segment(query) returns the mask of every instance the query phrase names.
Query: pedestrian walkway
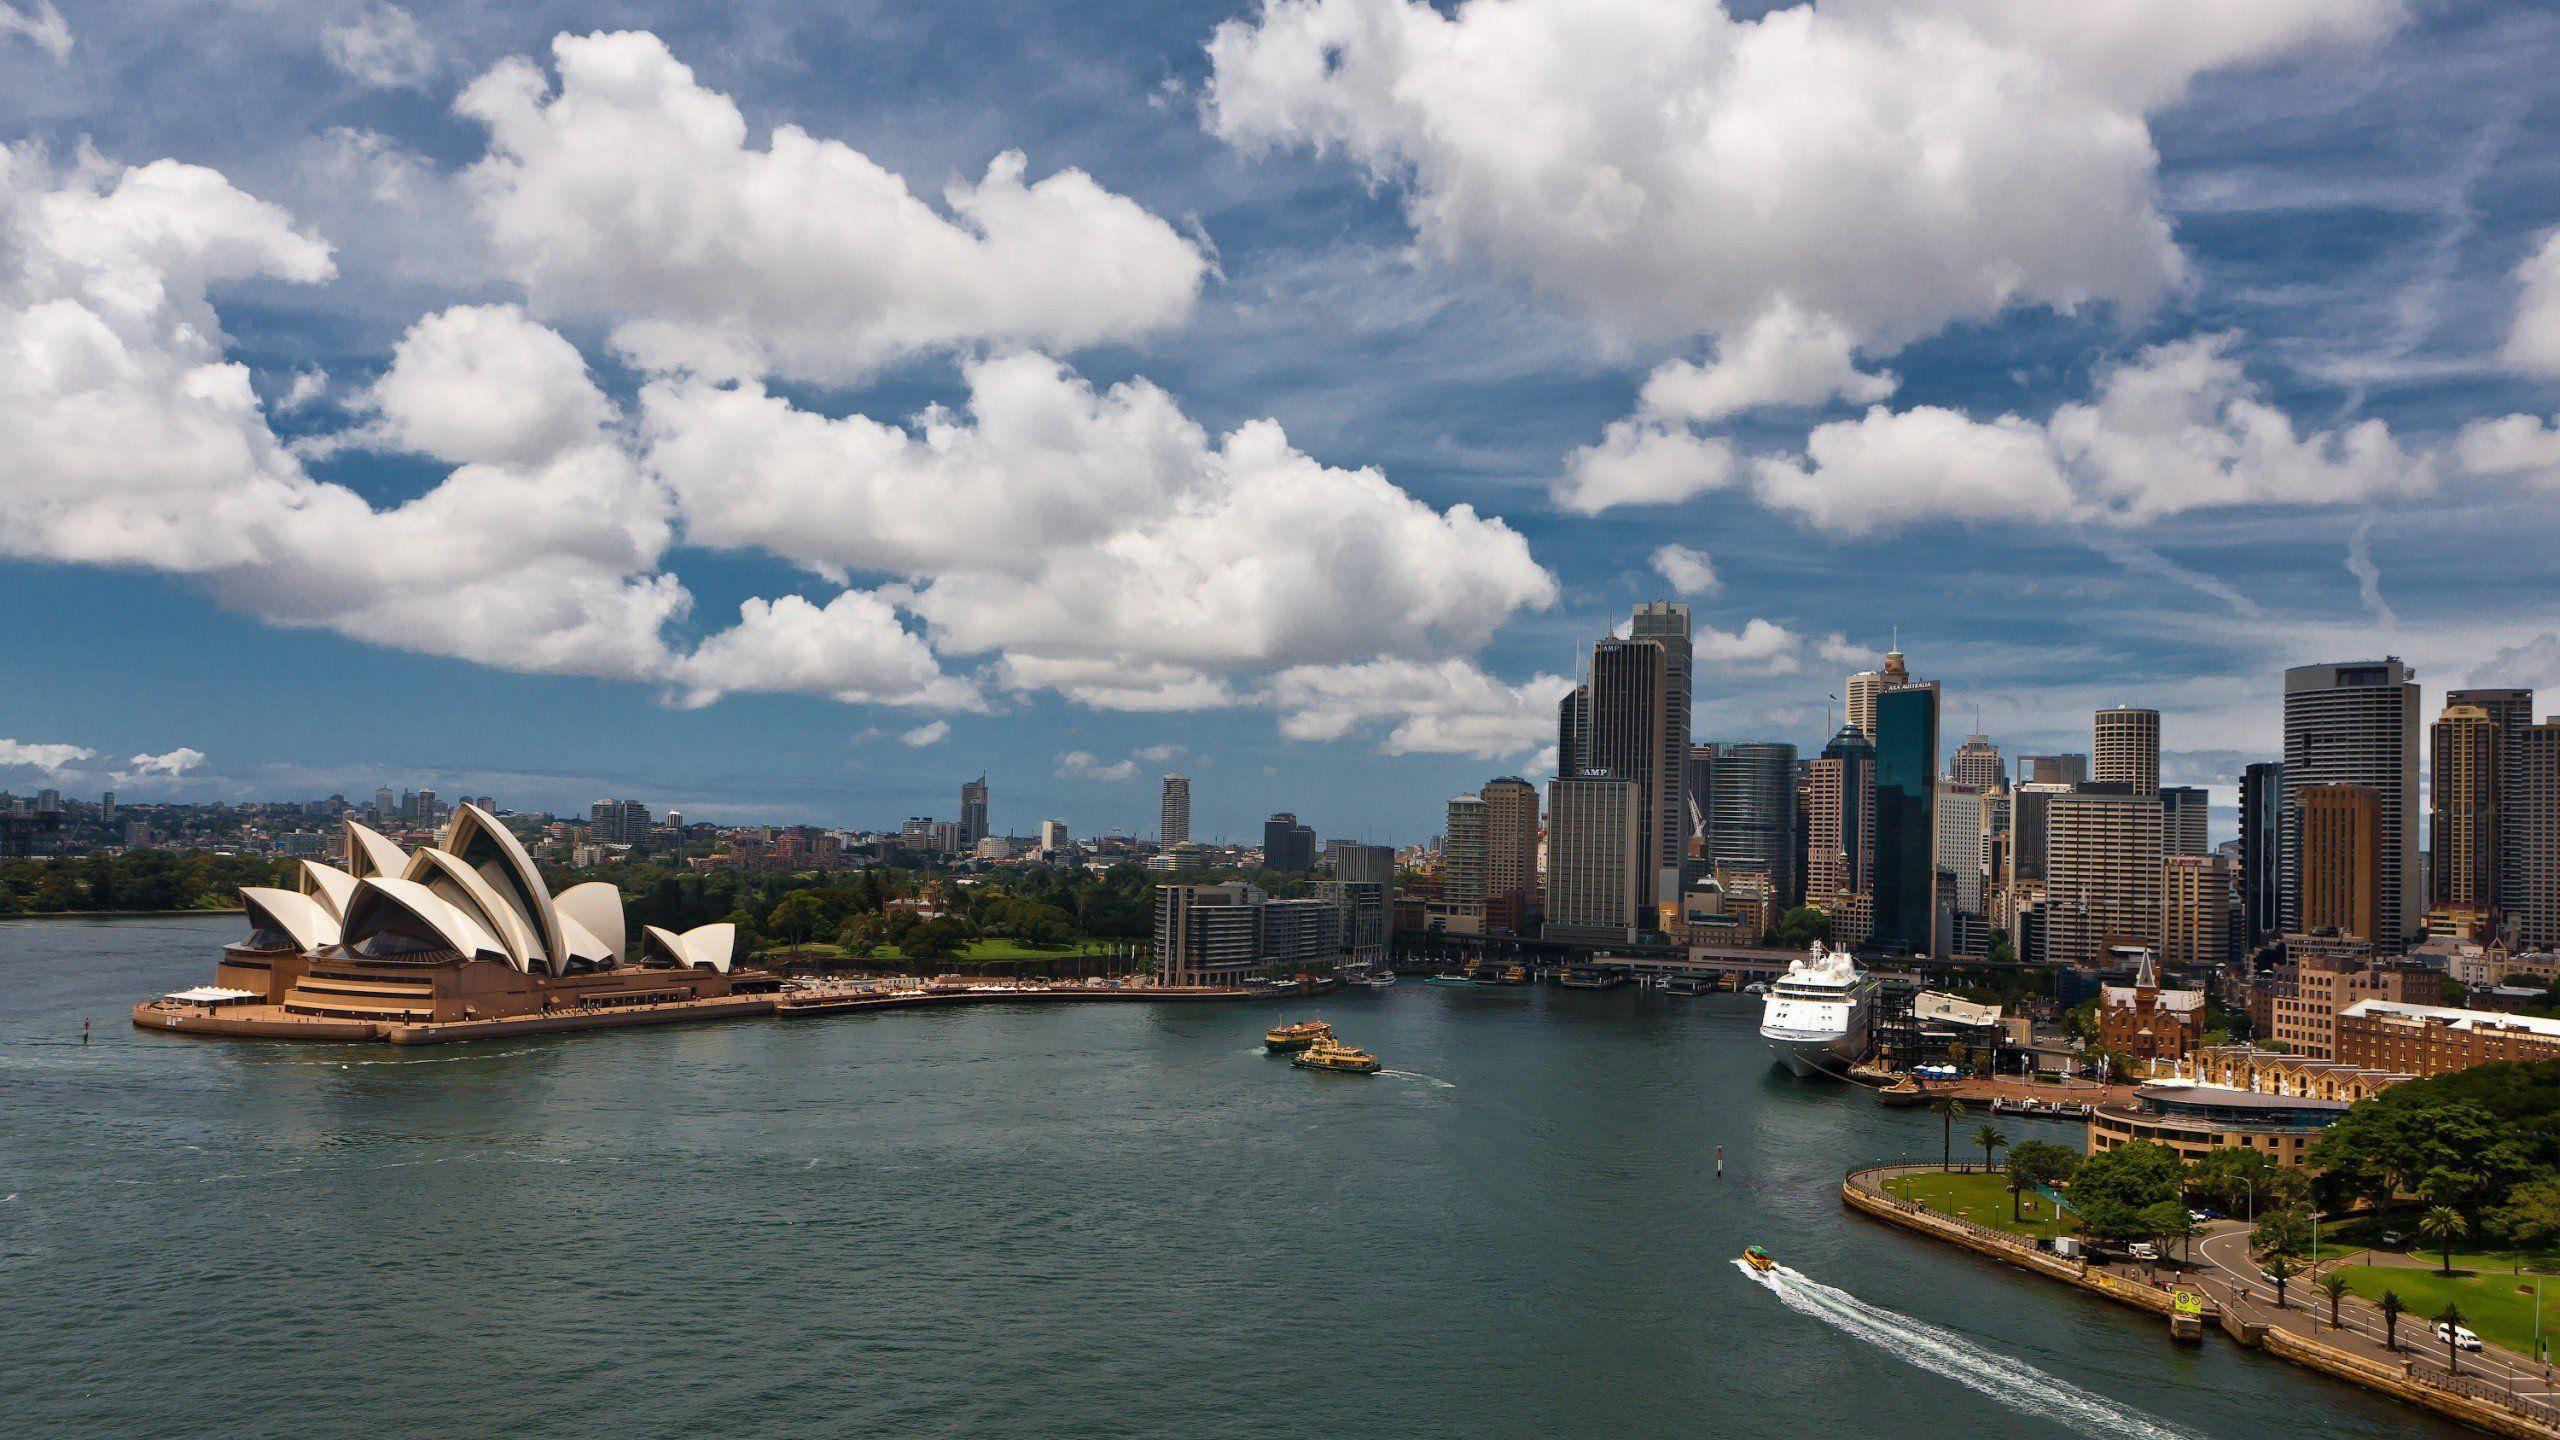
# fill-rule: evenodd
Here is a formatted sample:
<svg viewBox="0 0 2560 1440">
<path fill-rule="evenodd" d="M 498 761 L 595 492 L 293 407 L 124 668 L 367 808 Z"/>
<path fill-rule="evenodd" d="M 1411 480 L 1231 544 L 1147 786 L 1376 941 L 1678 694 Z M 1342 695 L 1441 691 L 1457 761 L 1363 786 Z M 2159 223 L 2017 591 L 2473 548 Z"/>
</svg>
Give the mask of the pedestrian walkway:
<svg viewBox="0 0 2560 1440">
<path fill-rule="evenodd" d="M 2548 1425 L 2560 1425 L 2560 1390 L 2551 1367 L 2493 1345 L 2460 1355 L 2458 1371 L 2448 1367 L 2445 1346 L 2434 1338 L 2432 1317 L 2404 1311 L 2396 1328 L 2396 1348 L 2384 1345 L 2390 1330 L 2378 1308 L 2350 1293 L 2338 1306 L 2339 1325 L 2329 1324 L 2331 1299 L 2318 1288 L 2315 1274 L 2308 1271 L 2289 1278 L 2280 1310 L 2275 1287 L 2248 1252 L 2249 1226 L 2240 1222 L 2215 1223 L 2194 1245 L 2199 1266 L 2192 1276 L 2202 1289 L 2238 1318 L 2284 1329 L 2302 1338 L 2402 1371 L 2412 1379 L 2506 1405 Z"/>
</svg>

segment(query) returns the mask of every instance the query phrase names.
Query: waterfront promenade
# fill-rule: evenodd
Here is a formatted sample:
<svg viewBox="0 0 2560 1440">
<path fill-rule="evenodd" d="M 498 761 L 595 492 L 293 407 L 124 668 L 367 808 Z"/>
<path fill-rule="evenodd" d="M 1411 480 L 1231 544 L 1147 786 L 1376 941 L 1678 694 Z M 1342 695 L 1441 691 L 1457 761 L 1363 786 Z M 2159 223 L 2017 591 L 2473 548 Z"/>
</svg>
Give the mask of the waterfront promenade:
<svg viewBox="0 0 2560 1440">
<path fill-rule="evenodd" d="M 2195 1239 L 2193 1264 L 2110 1266 L 2066 1259 L 2016 1236 L 1926 1208 L 1887 1192 L 1886 1183 L 1899 1175 L 1941 1172 L 1941 1165 L 1895 1162 L 1852 1170 L 1843 1180 L 1842 1199 L 1854 1210 L 2136 1308 L 2167 1316 L 2180 1288 L 2202 1299 L 2224 1332 L 2242 1344 L 2517 1440 L 2553 1440 L 2560 1435 L 2560 1401 L 2549 1368 L 2493 1347 L 2461 1356 L 2459 1373 L 2447 1366 L 2444 1345 L 2433 1340 L 2431 1319 L 2410 1312 L 2401 1316 L 2397 1349 L 2385 1348 L 2380 1314 L 2351 1296 L 2342 1303 L 2338 1327 L 2328 1324 L 2328 1301 L 2309 1272 L 2289 1282 L 2281 1309 L 2274 1288 L 2247 1254 L 2248 1225 L 2218 1221 Z M 1953 1166 L 1959 1172 L 1984 1170 L 1984 1165 Z"/>
</svg>

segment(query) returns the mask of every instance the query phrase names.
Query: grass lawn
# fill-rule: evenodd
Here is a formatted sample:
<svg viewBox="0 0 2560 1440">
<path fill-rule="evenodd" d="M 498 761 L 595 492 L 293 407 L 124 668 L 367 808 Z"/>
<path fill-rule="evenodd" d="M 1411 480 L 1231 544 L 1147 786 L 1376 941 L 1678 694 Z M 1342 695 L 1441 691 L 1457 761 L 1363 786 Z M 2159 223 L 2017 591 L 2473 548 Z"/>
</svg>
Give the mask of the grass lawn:
<svg viewBox="0 0 2560 1440">
<path fill-rule="evenodd" d="M 2449 1301 L 2461 1307 L 2465 1325 L 2488 1342 L 2531 1355 L 2534 1329 L 2533 1275 L 2513 1275 L 2503 1268 L 2461 1269 L 2464 1257 L 2456 1255 L 2456 1272 L 2450 1277 L 2438 1274 L 2431 1264 L 2426 1268 L 2352 1266 L 2343 1270 L 2353 1294 L 2375 1301 L 2386 1288 L 2396 1291 L 2407 1306 L 2400 1325 L 2405 1336 L 2413 1329 L 2421 1340 L 2432 1335 L 2432 1318 Z M 2542 1331 L 2547 1343 L 2560 1339 L 2560 1276 L 2545 1275 L 2543 1282 Z"/>
<path fill-rule="evenodd" d="M 1030 946 L 1009 938 L 983 938 L 970 942 L 957 957 L 940 957 L 962 963 L 1052 959 L 1107 952 L 1109 947 L 1104 942 L 1080 941 L 1047 948 Z M 898 947 L 885 945 L 874 952 L 878 959 L 904 959 Z"/>
<path fill-rule="evenodd" d="M 2073 1232 L 2070 1222 L 2051 1201 L 2030 1192 L 2023 1197 L 2025 1219 L 2012 1219 L 2012 1201 L 2005 1176 L 1994 1173 L 1965 1172 L 1945 1173 L 1916 1172 L 1888 1178 L 1883 1185 L 1888 1194 L 1979 1225 L 2033 1240 L 2045 1240 Z"/>
</svg>

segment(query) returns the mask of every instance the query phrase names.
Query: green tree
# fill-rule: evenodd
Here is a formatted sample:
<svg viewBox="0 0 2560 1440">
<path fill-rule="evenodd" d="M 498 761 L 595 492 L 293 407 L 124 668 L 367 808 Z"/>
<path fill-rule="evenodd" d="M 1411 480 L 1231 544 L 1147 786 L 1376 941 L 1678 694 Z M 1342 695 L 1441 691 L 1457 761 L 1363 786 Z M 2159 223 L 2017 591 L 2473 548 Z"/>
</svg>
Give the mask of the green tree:
<svg viewBox="0 0 2560 1440">
<path fill-rule="evenodd" d="M 1972 1139 L 1984 1152 L 1984 1166 L 1987 1171 L 1994 1166 L 1994 1151 L 2009 1144 L 2009 1138 L 1994 1125 L 1986 1123 L 1975 1131 Z"/>
<path fill-rule="evenodd" d="M 2253 1201 L 2271 1196 L 2273 1174 L 2280 1168 L 2264 1152 L 2244 1147 L 2227 1147 L 2214 1150 L 2190 1164 L 2186 1178 L 2186 1194 L 2235 1217 L 2249 1212 Z"/>
<path fill-rule="evenodd" d="M 2025 1191 L 2055 1184 L 2070 1178 L 2080 1161 L 2080 1155 L 2067 1147 L 2039 1141 L 2025 1141 L 2010 1147 L 2005 1167 L 2013 1203 L 2013 1219 L 2019 1218 L 2021 1197 Z"/>
<path fill-rule="evenodd" d="M 2516 1249 L 2531 1255 L 2546 1256 L 2560 1247 L 2560 1176 L 2548 1176 L 2518 1185 L 2508 1195 L 2507 1202 L 2490 1213 L 2487 1227 Z"/>
<path fill-rule="evenodd" d="M 2448 1301 L 2434 1318 L 2436 1324 L 2441 1327 L 2447 1353 L 2447 1365 L 2449 1373 L 2458 1374 L 2459 1368 L 2457 1339 L 2465 1318 L 2458 1304 Z"/>
<path fill-rule="evenodd" d="M 2160 1249 L 2191 1232 L 2192 1227 L 2183 1203 L 2175 1198 L 2154 1202 L 2137 1212 L 2141 1234 Z"/>
<path fill-rule="evenodd" d="M 1952 1129 L 1954 1122 L 1969 1113 L 1963 1101 L 1953 1097 L 1943 1097 L 1930 1103 L 1929 1112 L 1942 1119 L 1942 1169 L 1952 1170 Z"/>
<path fill-rule="evenodd" d="M 1779 919 L 1773 933 L 1775 943 L 1784 948 L 1802 950 L 1808 948 L 1815 942 L 1827 939 L 1830 932 L 1829 918 L 1823 911 L 1809 904 L 1788 910 Z"/>
<path fill-rule="evenodd" d="M 773 906 L 767 921 L 768 930 L 775 935 L 786 937 L 795 945 L 805 944 L 826 919 L 825 907 L 818 894 L 807 890 L 795 890 Z"/>
<path fill-rule="evenodd" d="M 940 917 L 918 923 L 908 929 L 898 943 L 905 958 L 910 961 L 945 958 L 958 954 L 968 937 L 963 927 L 949 917 Z"/>
<path fill-rule="evenodd" d="M 2279 1309 L 2284 1308 L 2287 1284 L 2290 1278 L 2298 1272 L 2299 1267 L 2288 1252 L 2280 1250 L 2268 1253 L 2260 1264 L 2264 1273 L 2276 1286 L 2276 1302 Z"/>
<path fill-rule="evenodd" d="M 2377 1306 L 2384 1318 L 2386 1327 L 2385 1344 L 2387 1350 L 2396 1351 L 2396 1329 L 2401 1315 L 2407 1306 L 2395 1290 L 2386 1288 L 2377 1301 Z"/>
<path fill-rule="evenodd" d="M 2450 1257 L 2454 1244 L 2462 1238 L 2467 1228 L 2460 1213 L 2450 1206 L 2435 1205 L 2422 1215 L 2417 1226 L 2420 1235 L 2439 1248 L 2441 1263 L 2440 1274 L 2452 1275 Z"/>
<path fill-rule="evenodd" d="M 2263 1212 L 2251 1235 L 2251 1249 L 2258 1254 L 2299 1257 L 2310 1247 L 2311 1229 L 2308 1213 L 2292 1206 Z"/>
<path fill-rule="evenodd" d="M 2172 1150 L 2155 1142 L 2135 1140 L 2084 1159 L 2072 1177 L 2074 1205 L 2098 1199 L 2111 1200 L 2137 1211 L 2149 1205 L 2179 1197 L 2184 1165 Z"/>
<path fill-rule="evenodd" d="M 2350 1289 L 2347 1277 L 2339 1270 L 2333 1269 L 2320 1278 L 2320 1287 L 2330 1300 L 2330 1324 L 2333 1329 L 2341 1327 L 2340 1313 L 2343 1296 Z"/>
</svg>

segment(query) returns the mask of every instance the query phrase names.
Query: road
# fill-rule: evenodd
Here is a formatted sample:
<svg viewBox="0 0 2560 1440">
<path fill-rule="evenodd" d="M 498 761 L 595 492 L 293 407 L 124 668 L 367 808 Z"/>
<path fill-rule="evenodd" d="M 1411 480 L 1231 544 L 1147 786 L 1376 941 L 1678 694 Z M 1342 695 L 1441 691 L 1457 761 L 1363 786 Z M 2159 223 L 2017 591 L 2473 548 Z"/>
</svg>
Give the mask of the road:
<svg viewBox="0 0 2560 1440">
<path fill-rule="evenodd" d="M 2437 1379 L 2447 1375 L 2445 1345 L 2434 1339 L 2432 1319 L 2411 1311 L 2400 1315 L 2397 1352 L 2384 1348 L 2385 1322 L 2376 1307 L 2350 1294 L 2339 1307 L 2340 1329 L 2329 1325 L 2330 1302 L 2309 1272 L 2293 1277 L 2287 1282 L 2283 1312 L 2276 1307 L 2276 1289 L 2248 1254 L 2248 1225 L 2226 1220 L 2214 1224 L 2194 1243 L 2201 1276 L 2216 1299 L 2244 1318 L 2285 1327 L 2298 1334 L 2381 1363 L 2412 1368 Z M 2543 1407 L 2560 1406 L 2560 1392 L 2550 1367 L 2493 1346 L 2461 1354 L 2459 1375 Z"/>
</svg>

